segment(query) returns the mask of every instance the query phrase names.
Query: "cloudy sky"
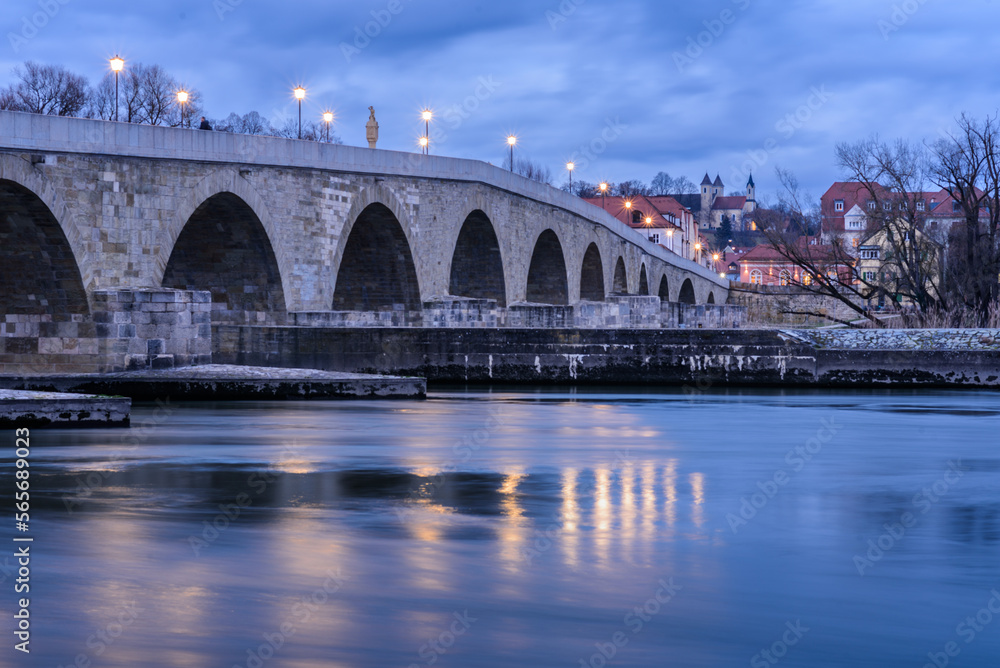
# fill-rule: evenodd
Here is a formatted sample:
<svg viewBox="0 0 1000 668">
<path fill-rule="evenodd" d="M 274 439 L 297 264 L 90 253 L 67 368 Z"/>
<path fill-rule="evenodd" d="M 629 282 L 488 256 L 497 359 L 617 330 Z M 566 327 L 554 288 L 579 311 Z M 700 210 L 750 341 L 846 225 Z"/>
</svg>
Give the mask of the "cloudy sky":
<svg viewBox="0 0 1000 668">
<path fill-rule="evenodd" d="M 210 118 L 257 110 L 277 123 L 296 112 L 290 90 L 299 83 L 309 90 L 303 114 L 316 120 L 327 106 L 337 111 L 336 131 L 348 145 L 363 145 L 368 105 L 374 105 L 381 128 L 380 149 L 413 150 L 422 129 L 418 111 L 426 105 L 436 111 L 433 152 L 501 163 L 508 132 L 519 135 L 518 154 L 546 164 L 561 181 L 568 158 L 581 164 L 576 177 L 591 181 L 652 178 L 660 170 L 699 181 L 705 172 L 720 173 L 728 189 L 741 189 L 752 166 L 760 195 L 774 197 L 776 165 L 793 171 L 816 198 L 839 176 L 833 157 L 835 143 L 877 133 L 929 141 L 946 131 L 962 110 L 980 116 L 997 111 L 1000 73 L 1000 3 L 993 0 L 719 0 L 688 2 L 641 0 L 507 0 L 500 2 L 425 0 L 306 0 L 277 3 L 266 0 L 173 0 L 167 3 L 122 2 L 115 0 L 4 0 L 0 15 L 5 38 L 0 48 L 0 82 L 7 83 L 11 67 L 27 59 L 67 66 L 96 82 L 107 70 L 107 58 L 118 52 L 130 62 L 158 63 L 186 85 L 201 90 Z"/>
</svg>

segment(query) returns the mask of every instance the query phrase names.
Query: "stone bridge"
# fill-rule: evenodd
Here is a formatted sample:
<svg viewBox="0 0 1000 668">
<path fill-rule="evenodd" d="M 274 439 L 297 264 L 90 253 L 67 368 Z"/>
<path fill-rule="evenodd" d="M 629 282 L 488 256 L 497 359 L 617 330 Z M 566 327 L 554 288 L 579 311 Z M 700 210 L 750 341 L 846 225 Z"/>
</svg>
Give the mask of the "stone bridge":
<svg viewBox="0 0 1000 668">
<path fill-rule="evenodd" d="M 291 140 L 0 111 L 0 371 L 17 370 L 39 353 L 60 367 L 118 354 L 118 362 L 96 366 L 119 369 L 124 355 L 165 355 L 172 335 L 191 339 L 174 357 L 203 360 L 210 324 L 277 325 L 359 321 L 367 314 L 392 314 L 391 324 L 412 324 L 433 304 L 469 302 L 504 312 L 531 304 L 561 306 L 614 301 L 619 294 L 649 295 L 664 303 L 725 304 L 729 282 L 659 246 L 611 216 L 574 196 L 478 161 Z"/>
</svg>

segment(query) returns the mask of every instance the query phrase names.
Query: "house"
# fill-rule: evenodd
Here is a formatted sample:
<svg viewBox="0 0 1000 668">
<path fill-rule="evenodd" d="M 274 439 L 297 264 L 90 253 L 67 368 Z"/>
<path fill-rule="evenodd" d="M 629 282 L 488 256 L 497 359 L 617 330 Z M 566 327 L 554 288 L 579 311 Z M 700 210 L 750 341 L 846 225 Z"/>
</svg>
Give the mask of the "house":
<svg viewBox="0 0 1000 668">
<path fill-rule="evenodd" d="M 609 196 L 589 198 L 583 198 L 590 204 L 603 208 L 609 213 L 631 227 L 643 230 L 649 240 L 687 259 L 697 260 L 698 252 L 698 235 L 693 214 L 672 197 L 662 195 L 657 197 L 637 195 L 630 197 Z"/>
<path fill-rule="evenodd" d="M 725 196 L 723 183 L 719 175 L 713 182 L 707 172 L 700 186 L 700 194 L 690 194 L 670 195 L 694 214 L 699 227 L 703 230 L 711 231 L 720 228 L 724 216 L 731 221 L 734 231 L 751 231 L 756 229 L 752 219 L 757 207 L 755 196 L 755 184 L 751 173 L 746 186 L 746 195 L 738 196 Z"/>
<path fill-rule="evenodd" d="M 942 283 L 943 246 L 927 235 L 915 230 L 913 240 L 909 230 L 900 222 L 892 226 L 896 234 L 895 243 L 889 239 L 888 229 L 884 228 L 870 233 L 863 237 L 858 247 L 857 275 L 864 286 L 874 288 L 874 293 L 869 299 L 869 306 L 885 306 L 887 301 L 902 305 L 912 303 L 910 296 L 914 291 L 909 283 L 913 274 L 917 272 L 924 276 L 923 290 L 933 296 Z M 904 272 L 904 266 L 894 254 L 902 251 L 910 252 L 910 258 L 905 265 L 909 268 Z"/>
<path fill-rule="evenodd" d="M 744 283 L 781 286 L 796 285 L 810 285 L 815 278 L 771 245 L 758 245 L 740 256 L 737 262 L 739 266 L 739 281 Z M 849 284 L 853 282 L 853 267 L 850 261 L 846 261 L 836 246 L 819 244 L 817 237 L 802 237 L 798 242 L 801 251 L 818 270 L 831 277 L 836 277 L 839 281 Z"/>
<path fill-rule="evenodd" d="M 852 182 L 835 182 L 821 198 L 821 221 L 823 241 L 831 244 L 836 237 L 842 237 L 846 249 L 857 249 L 863 238 L 870 234 L 868 222 L 869 214 L 875 211 L 879 201 L 883 210 L 881 220 L 885 214 L 895 209 L 905 211 L 909 202 L 913 203 L 918 219 L 924 230 L 939 244 L 946 244 L 953 225 L 965 218 L 960 204 L 951 197 L 946 190 L 906 193 L 907 201 L 902 201 L 899 193 L 893 193 L 880 186 L 874 186 L 874 197 L 863 184 Z"/>
</svg>

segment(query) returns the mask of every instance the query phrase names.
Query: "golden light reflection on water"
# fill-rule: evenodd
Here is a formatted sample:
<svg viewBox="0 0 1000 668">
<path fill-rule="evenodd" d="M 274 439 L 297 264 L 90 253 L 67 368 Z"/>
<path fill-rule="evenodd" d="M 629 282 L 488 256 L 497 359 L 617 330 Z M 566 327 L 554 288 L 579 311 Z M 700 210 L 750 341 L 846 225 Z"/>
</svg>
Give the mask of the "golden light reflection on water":
<svg viewBox="0 0 1000 668">
<path fill-rule="evenodd" d="M 578 554 L 580 535 L 579 527 L 580 517 L 579 504 L 577 498 L 577 484 L 578 472 L 574 469 L 565 469 L 562 474 L 562 501 L 561 516 L 563 523 L 564 557 L 566 564 L 572 567 L 578 566 L 579 558 Z"/>
<path fill-rule="evenodd" d="M 599 563 L 606 565 L 608 561 L 612 538 L 611 534 L 612 516 L 610 492 L 611 488 L 611 471 L 607 468 L 601 468 L 594 471 L 595 479 L 593 521 L 595 532 L 594 538 L 595 550 Z"/>
<path fill-rule="evenodd" d="M 626 559 L 631 560 L 636 532 L 637 510 L 635 491 L 635 475 L 634 466 L 630 463 L 622 467 L 620 474 L 621 486 L 620 508 L 621 548 Z"/>
<path fill-rule="evenodd" d="M 676 489 L 677 475 L 677 460 L 672 459 L 668 463 L 664 470 L 664 496 L 665 494 L 664 509 L 665 519 L 668 526 L 673 527 L 676 521 L 677 487 Z"/>
<path fill-rule="evenodd" d="M 648 461 L 643 464 L 641 476 L 642 504 L 642 529 L 641 533 L 644 561 L 649 564 L 652 559 L 652 547 L 656 537 L 657 508 L 656 503 L 656 472 L 654 462 Z"/>
<path fill-rule="evenodd" d="M 692 521 L 696 527 L 701 528 L 704 524 L 704 474 L 695 472 L 689 475 L 689 480 L 692 490 L 692 500 L 691 513 Z"/>
<path fill-rule="evenodd" d="M 502 518 L 499 530 L 500 550 L 501 561 L 511 570 L 517 570 L 522 562 L 522 549 L 525 544 L 527 536 L 526 520 L 523 509 L 519 502 L 517 490 L 520 483 L 527 476 L 523 472 L 512 472 L 504 475 L 503 481 L 499 491 L 501 496 L 500 507 Z"/>
</svg>

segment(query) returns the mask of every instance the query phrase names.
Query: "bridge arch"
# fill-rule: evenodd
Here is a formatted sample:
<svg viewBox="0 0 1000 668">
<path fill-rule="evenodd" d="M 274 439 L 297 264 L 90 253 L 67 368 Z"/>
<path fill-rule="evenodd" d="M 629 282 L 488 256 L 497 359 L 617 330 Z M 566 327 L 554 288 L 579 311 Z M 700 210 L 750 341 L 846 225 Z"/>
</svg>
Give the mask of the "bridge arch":
<svg viewBox="0 0 1000 668">
<path fill-rule="evenodd" d="M 707 304 L 715 304 L 716 302 L 714 292 L 710 291 L 707 298 Z"/>
<path fill-rule="evenodd" d="M 152 283 L 163 285 L 164 276 L 178 240 L 199 208 L 216 195 L 227 194 L 235 196 L 250 210 L 266 236 L 268 246 L 275 259 L 282 291 L 285 299 L 292 299 L 292 280 L 294 264 L 285 250 L 276 225 L 264 200 L 252 185 L 234 169 L 217 169 L 203 179 L 178 203 L 176 213 L 170 226 L 166 231 L 166 239 L 160 245 L 153 269 Z"/>
<path fill-rule="evenodd" d="M 467 215 L 456 240 L 452 256 L 449 281 L 449 294 L 456 296 L 496 300 L 499 306 L 507 306 L 506 286 L 502 253 L 495 229 L 489 216 L 482 209 L 476 209 Z"/>
<path fill-rule="evenodd" d="M 0 177 L 0 328 L 4 325 L 7 316 L 33 316 L 30 322 L 70 322 L 73 315 L 89 315 L 90 311 L 87 294 L 76 256 L 67 236 L 55 214 L 37 193 L 13 180 Z M 27 336 L 17 332 L 15 322 L 15 335 Z M 41 336 L 54 336 L 43 332 Z"/>
<path fill-rule="evenodd" d="M 77 217 L 67 205 L 55 186 L 27 161 L 9 154 L 0 154 L 0 180 L 7 181 L 23 189 L 39 200 L 60 229 L 73 256 L 83 285 L 87 291 L 98 287 L 88 242 L 89 235 L 83 235 Z"/>
<path fill-rule="evenodd" d="M 175 241 L 161 280 L 161 287 L 188 290 L 209 290 L 212 294 L 212 319 L 216 322 L 239 323 L 257 323 L 282 321 L 286 310 L 285 292 L 282 283 L 282 274 L 270 239 L 262 221 L 252 206 L 232 192 L 219 192 L 207 198 L 193 211 Z"/>
<path fill-rule="evenodd" d="M 670 301 L 669 292 L 669 283 L 666 274 L 661 277 L 659 284 L 658 291 L 658 295 L 662 302 L 666 302 Z"/>
<path fill-rule="evenodd" d="M 371 203 L 349 221 L 350 229 L 341 247 L 332 307 L 335 310 L 369 311 L 403 304 L 407 310 L 418 310 L 421 305 L 421 295 L 411 247 L 405 231 L 396 214 L 383 203 Z"/>
<path fill-rule="evenodd" d="M 638 295 L 643 296 L 649 296 L 649 288 L 647 272 L 645 263 L 642 263 L 640 269 Z"/>
<path fill-rule="evenodd" d="M 587 248 L 582 263 L 580 283 L 580 299 L 590 301 L 605 301 L 604 270 L 600 251 L 596 243 L 592 242 Z"/>
<path fill-rule="evenodd" d="M 619 256 L 615 266 L 612 290 L 612 293 L 619 294 L 628 294 L 628 285 L 626 268 L 624 258 Z"/>
<path fill-rule="evenodd" d="M 692 305 L 696 304 L 696 299 L 693 284 L 690 278 L 686 278 L 681 287 L 678 299 L 680 303 Z"/>
<path fill-rule="evenodd" d="M 526 298 L 528 302 L 563 305 L 569 303 L 568 278 L 563 249 L 557 234 L 551 229 L 546 229 L 539 236 L 535 243 L 530 262 L 526 288 Z"/>
</svg>

